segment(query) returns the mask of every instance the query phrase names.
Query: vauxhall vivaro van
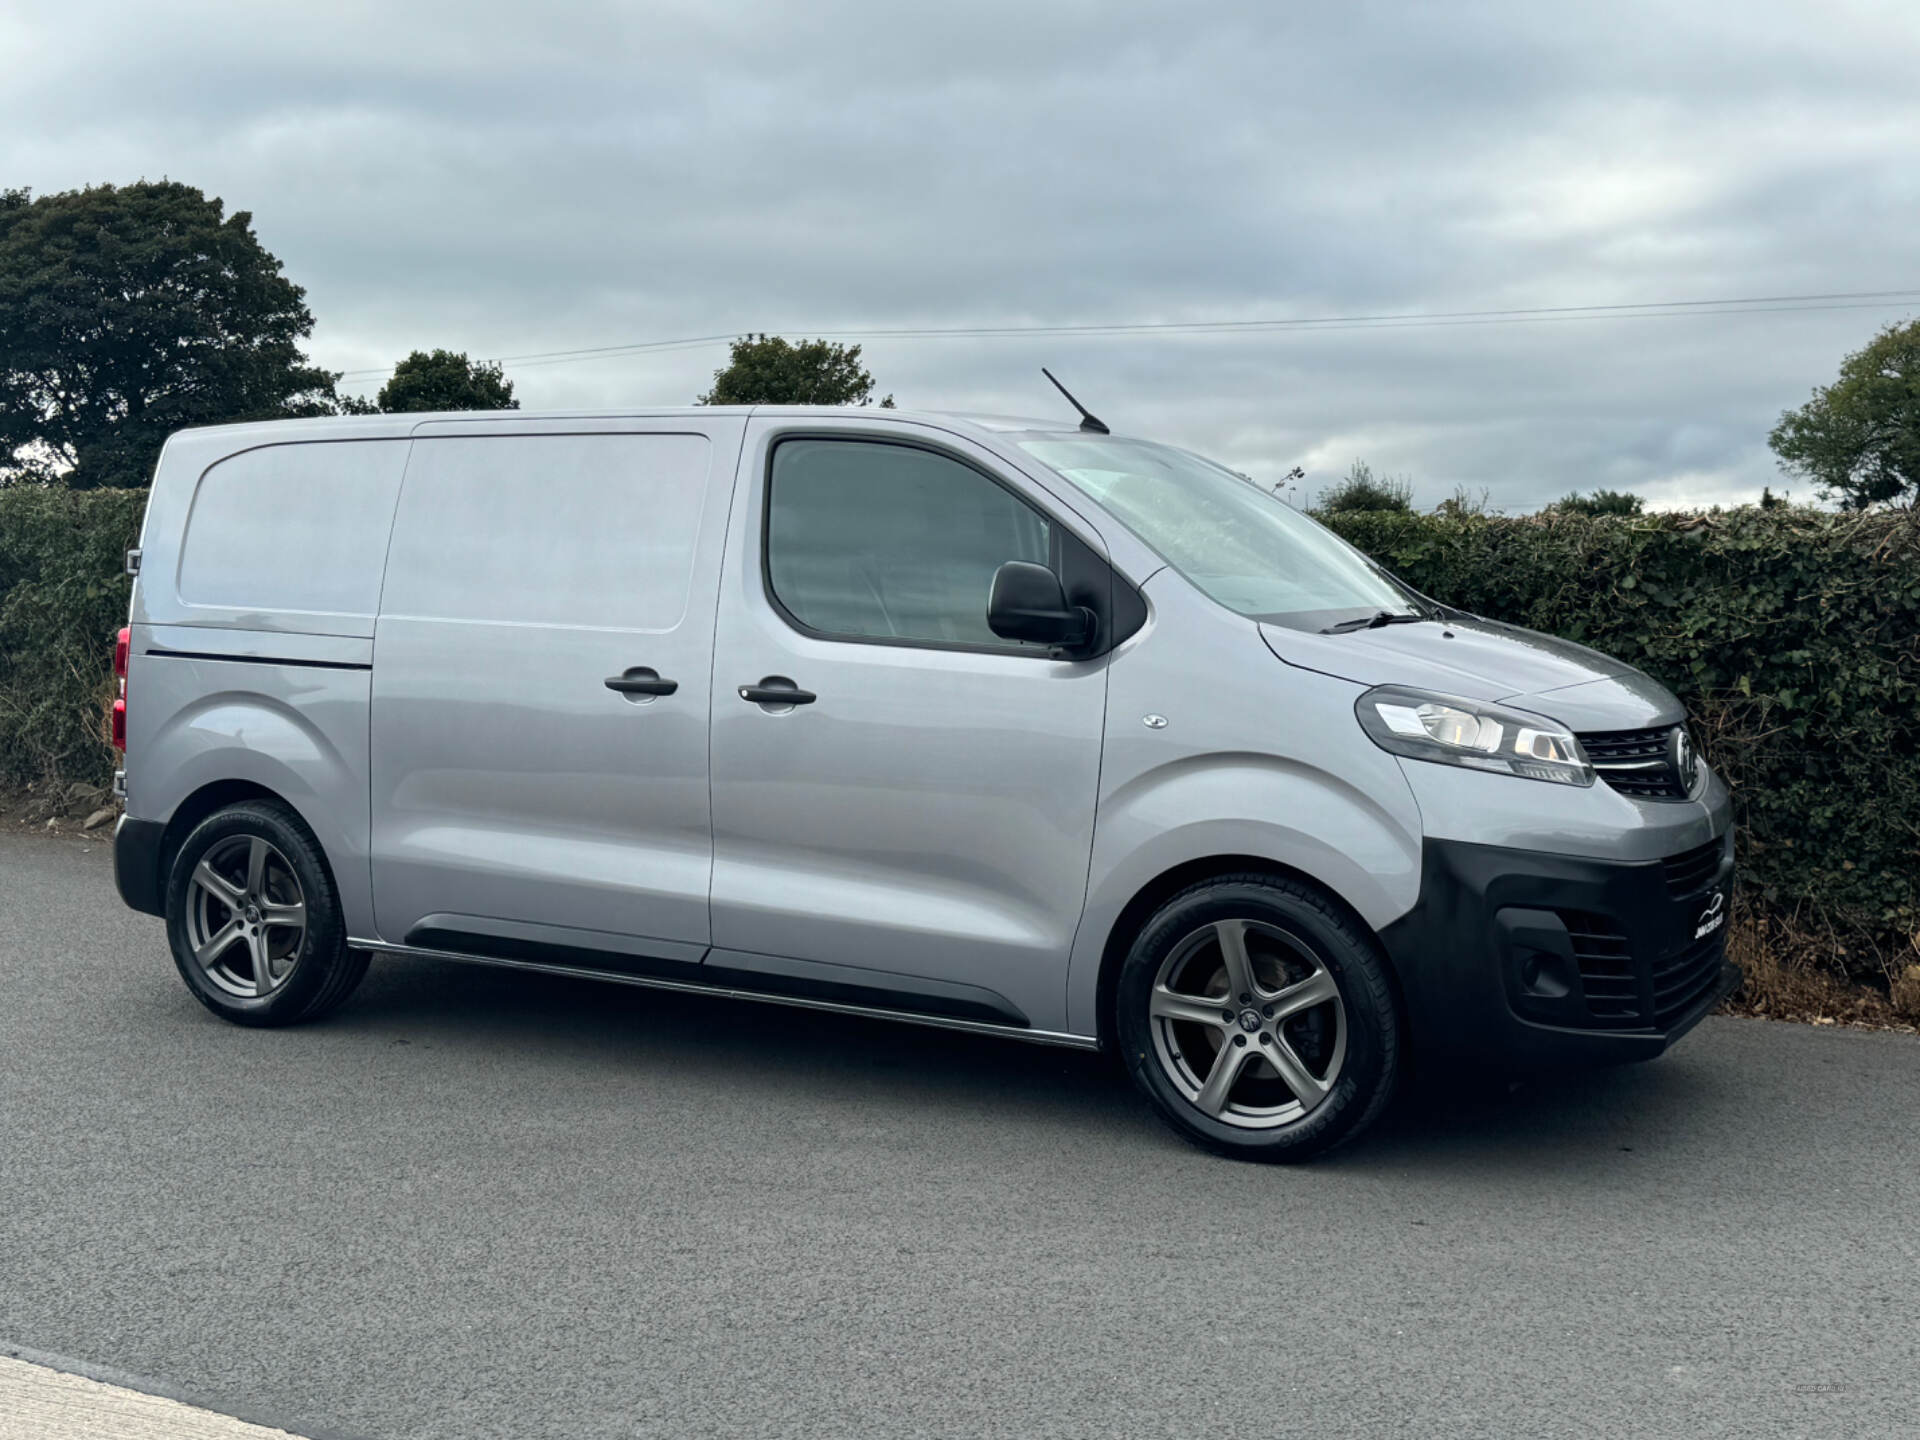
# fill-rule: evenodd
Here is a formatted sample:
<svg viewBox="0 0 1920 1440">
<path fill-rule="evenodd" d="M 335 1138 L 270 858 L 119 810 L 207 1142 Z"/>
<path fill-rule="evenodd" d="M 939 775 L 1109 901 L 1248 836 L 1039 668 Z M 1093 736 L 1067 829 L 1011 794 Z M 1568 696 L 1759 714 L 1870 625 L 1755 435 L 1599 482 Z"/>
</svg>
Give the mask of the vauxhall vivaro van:
<svg viewBox="0 0 1920 1440">
<path fill-rule="evenodd" d="M 1151 1102 L 1188 1138 L 1236 1156 L 1297 1160 L 1353 1136 L 1377 1114 L 1410 1061 L 1528 1067 L 1652 1058 L 1696 1022 L 1738 976 L 1722 959 L 1733 850 L 1728 793 L 1692 750 L 1681 706 L 1657 683 L 1600 653 L 1435 604 L 1245 478 L 1176 448 L 1043 421 L 767 407 L 538 416 L 519 412 L 313 420 L 188 431 L 171 438 L 157 467 L 119 656 L 126 809 L 114 850 L 125 902 L 164 918 L 179 973 L 208 1009 L 244 1025 L 308 1020 L 344 1000 L 374 955 L 450 958 L 887 1017 L 1119 1054 Z"/>
</svg>

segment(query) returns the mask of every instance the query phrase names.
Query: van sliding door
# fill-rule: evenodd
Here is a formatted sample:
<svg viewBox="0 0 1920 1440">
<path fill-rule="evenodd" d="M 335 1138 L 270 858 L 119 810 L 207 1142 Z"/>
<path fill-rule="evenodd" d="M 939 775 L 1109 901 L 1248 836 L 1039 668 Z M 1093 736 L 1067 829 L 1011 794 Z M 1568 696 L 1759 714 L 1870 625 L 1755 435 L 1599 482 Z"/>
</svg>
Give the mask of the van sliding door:
<svg viewBox="0 0 1920 1440">
<path fill-rule="evenodd" d="M 372 840 L 374 907 L 381 938 L 396 943 L 508 956 L 566 948 L 697 961 L 708 942 L 712 840 L 707 771 L 714 589 L 742 421 L 720 416 L 713 421 L 601 422 L 555 434 L 555 422 L 435 422 L 420 430 L 404 477 L 376 632 L 372 711 Z"/>
</svg>

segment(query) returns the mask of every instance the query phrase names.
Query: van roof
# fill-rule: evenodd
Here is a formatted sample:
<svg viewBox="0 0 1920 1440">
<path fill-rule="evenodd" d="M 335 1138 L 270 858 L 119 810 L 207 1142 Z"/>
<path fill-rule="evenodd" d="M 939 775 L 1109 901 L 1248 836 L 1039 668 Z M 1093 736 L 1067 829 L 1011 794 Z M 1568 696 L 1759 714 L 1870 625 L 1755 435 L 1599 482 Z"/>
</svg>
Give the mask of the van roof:
<svg viewBox="0 0 1920 1440">
<path fill-rule="evenodd" d="M 451 421 L 465 423 L 641 419 L 692 418 L 732 415 L 825 416 L 928 423 L 951 429 L 989 434 L 1032 433 L 1063 435 L 1080 433 L 1068 420 L 957 412 L 925 411 L 845 406 L 698 406 L 486 411 L 409 412 L 366 416 L 336 416 L 249 422 L 191 428 L 179 434 L 243 436 L 291 435 L 296 429 L 302 439 L 337 432 L 371 437 L 405 435 L 423 423 Z"/>
</svg>

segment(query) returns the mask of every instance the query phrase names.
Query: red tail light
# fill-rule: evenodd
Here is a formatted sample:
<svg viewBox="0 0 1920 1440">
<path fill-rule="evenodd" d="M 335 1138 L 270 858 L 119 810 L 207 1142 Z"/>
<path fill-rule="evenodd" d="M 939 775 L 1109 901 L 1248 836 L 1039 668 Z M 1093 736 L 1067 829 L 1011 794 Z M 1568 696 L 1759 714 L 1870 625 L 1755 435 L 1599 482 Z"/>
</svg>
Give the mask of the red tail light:
<svg viewBox="0 0 1920 1440">
<path fill-rule="evenodd" d="M 119 693 L 112 702 L 111 737 L 113 747 L 122 752 L 126 749 L 126 701 L 130 646 L 130 627 L 122 627 L 116 635 L 113 660 L 114 673 L 118 681 Z"/>
</svg>

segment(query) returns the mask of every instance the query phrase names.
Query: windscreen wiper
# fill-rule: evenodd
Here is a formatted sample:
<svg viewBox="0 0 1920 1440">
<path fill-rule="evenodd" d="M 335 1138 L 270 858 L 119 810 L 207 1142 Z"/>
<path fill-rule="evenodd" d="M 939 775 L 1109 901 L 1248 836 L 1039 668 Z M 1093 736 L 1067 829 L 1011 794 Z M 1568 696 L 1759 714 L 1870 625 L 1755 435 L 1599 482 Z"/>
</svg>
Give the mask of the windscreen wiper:
<svg viewBox="0 0 1920 1440">
<path fill-rule="evenodd" d="M 1397 624 L 1421 622 L 1431 618 L 1418 612 L 1392 612 L 1381 610 L 1371 616 L 1343 621 L 1322 629 L 1321 634 L 1336 634 Z"/>
</svg>

